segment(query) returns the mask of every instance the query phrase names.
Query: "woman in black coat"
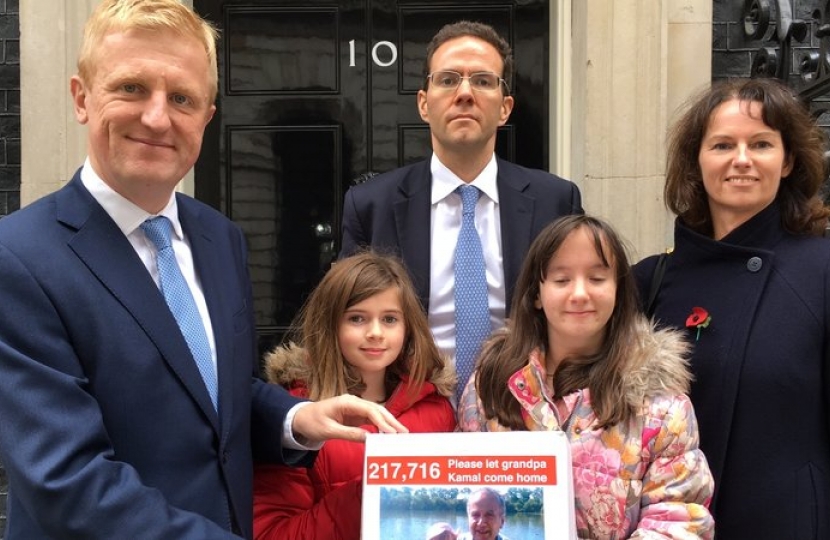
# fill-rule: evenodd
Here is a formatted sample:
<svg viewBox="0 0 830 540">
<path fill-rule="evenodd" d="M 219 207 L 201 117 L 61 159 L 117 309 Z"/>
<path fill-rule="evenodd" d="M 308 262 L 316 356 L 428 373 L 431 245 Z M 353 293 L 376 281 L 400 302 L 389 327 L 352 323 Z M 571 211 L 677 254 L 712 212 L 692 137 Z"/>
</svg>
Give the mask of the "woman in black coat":
<svg viewBox="0 0 830 540">
<path fill-rule="evenodd" d="M 663 324 L 686 329 L 694 347 L 691 367 L 695 378 L 690 394 L 700 425 L 701 445 L 715 477 L 715 492 L 711 505 L 718 540 L 771 538 L 805 540 L 830 538 L 830 273 L 830 242 L 823 237 L 829 212 L 818 195 L 828 173 L 825 163 L 826 138 L 797 98 L 786 86 L 767 78 L 720 83 L 696 98 L 670 134 L 664 202 L 676 215 L 674 247 L 661 278 L 656 270 L 658 255 L 643 260 L 634 268 L 643 301 L 647 301 L 655 278 L 660 289 L 649 311 Z"/>
</svg>

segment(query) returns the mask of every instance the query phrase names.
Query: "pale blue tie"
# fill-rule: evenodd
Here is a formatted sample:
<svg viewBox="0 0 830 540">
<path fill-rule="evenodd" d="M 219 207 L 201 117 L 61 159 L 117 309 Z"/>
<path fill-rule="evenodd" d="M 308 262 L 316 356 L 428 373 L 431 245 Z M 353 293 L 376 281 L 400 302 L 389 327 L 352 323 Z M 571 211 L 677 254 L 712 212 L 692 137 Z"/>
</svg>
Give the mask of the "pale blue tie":
<svg viewBox="0 0 830 540">
<path fill-rule="evenodd" d="M 461 227 L 457 242 L 454 267 L 455 276 L 456 356 L 456 368 L 458 375 L 458 384 L 456 395 L 458 401 L 472 373 L 483 342 L 491 333 L 485 263 L 481 241 L 475 226 L 475 208 L 480 192 L 475 186 L 463 185 L 457 189 L 462 199 L 463 206 Z"/>
<path fill-rule="evenodd" d="M 168 218 L 161 216 L 146 220 L 140 226 L 149 240 L 154 244 L 157 250 L 157 262 L 161 292 L 174 316 L 192 354 L 210 396 L 214 409 L 217 409 L 217 380 L 210 347 L 203 322 L 189 287 L 179 267 L 171 242 L 172 224 Z"/>
</svg>

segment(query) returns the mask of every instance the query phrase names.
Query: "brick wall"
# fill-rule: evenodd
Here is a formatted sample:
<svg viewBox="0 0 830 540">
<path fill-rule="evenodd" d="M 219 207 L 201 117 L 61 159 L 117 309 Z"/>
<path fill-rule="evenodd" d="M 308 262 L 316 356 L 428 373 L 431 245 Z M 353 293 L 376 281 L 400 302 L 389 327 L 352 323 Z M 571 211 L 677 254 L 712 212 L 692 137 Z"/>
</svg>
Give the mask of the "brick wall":
<svg viewBox="0 0 830 540">
<path fill-rule="evenodd" d="M 0 218 L 20 207 L 20 139 L 21 135 L 20 120 L 20 80 L 19 57 L 19 0 L 0 0 Z M 0 463 L 0 540 L 4 537 L 8 482 L 5 470 Z"/>
<path fill-rule="evenodd" d="M 20 96 L 19 40 L 19 0 L 0 0 L 0 218 L 20 207 L 20 169 L 21 157 Z M 5 492 L 4 483 L 0 487 L 0 493 Z M 0 502 L 4 502 L 5 495 L 0 495 Z"/>
</svg>

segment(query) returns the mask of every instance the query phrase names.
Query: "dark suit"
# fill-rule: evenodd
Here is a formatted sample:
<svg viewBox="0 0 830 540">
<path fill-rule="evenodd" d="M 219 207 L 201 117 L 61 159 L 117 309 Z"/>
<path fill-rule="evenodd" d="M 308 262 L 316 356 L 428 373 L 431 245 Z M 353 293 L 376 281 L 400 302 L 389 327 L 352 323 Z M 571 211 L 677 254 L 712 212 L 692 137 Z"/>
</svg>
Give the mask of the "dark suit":
<svg viewBox="0 0 830 540">
<path fill-rule="evenodd" d="M 365 183 L 352 187 L 345 196 L 343 216 L 343 239 L 340 257 L 351 255 L 363 246 L 370 246 L 377 250 L 394 253 L 402 258 L 410 273 L 423 305 L 428 308 L 430 277 L 430 253 L 431 179 L 430 160 L 425 160 L 375 177 Z M 497 158 L 499 203 L 506 298 L 508 314 L 513 291 L 523 260 L 531 243 L 543 228 L 558 217 L 582 212 L 580 192 L 574 184 L 543 171 L 522 167 Z"/>
<path fill-rule="evenodd" d="M 55 538 L 203 539 L 252 535 L 252 432 L 258 459 L 281 461 L 280 435 L 286 412 L 296 401 L 276 387 L 257 380 L 254 326 L 244 238 L 240 230 L 218 212 L 185 196 L 177 195 L 180 221 L 189 240 L 214 329 L 218 366 L 219 410 L 216 414 L 186 343 L 157 286 L 126 237 L 81 183 L 79 173 L 67 186 L 0 221 L 0 457 L 9 475 L 7 540 Z"/>
</svg>

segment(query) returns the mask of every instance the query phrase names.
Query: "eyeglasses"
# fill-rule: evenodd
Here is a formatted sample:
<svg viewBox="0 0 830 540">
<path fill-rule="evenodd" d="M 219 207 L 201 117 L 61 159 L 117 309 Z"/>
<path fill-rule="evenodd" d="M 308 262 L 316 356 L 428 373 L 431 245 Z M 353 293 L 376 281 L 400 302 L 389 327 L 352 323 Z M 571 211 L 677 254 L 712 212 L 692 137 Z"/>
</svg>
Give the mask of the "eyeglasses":
<svg viewBox="0 0 830 540">
<path fill-rule="evenodd" d="M 494 73 L 490 72 L 481 72 L 473 73 L 468 76 L 464 76 L 457 72 L 453 71 L 436 71 L 426 76 L 438 90 L 454 90 L 458 88 L 463 80 L 469 80 L 470 88 L 476 91 L 493 92 L 499 89 L 500 84 L 504 84 L 506 92 L 509 92 L 509 88 L 505 80 Z"/>
</svg>

